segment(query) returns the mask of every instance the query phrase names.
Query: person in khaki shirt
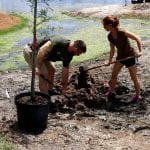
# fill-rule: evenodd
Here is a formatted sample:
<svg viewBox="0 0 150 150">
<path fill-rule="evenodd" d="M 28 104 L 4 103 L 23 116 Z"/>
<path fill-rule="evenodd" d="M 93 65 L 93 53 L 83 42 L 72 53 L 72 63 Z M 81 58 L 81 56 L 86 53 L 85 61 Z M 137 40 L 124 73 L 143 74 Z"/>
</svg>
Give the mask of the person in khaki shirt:
<svg viewBox="0 0 150 150">
<path fill-rule="evenodd" d="M 57 91 L 53 89 L 55 73 L 56 69 L 54 63 L 54 62 L 58 61 L 62 61 L 62 66 L 63 64 L 62 71 L 62 83 L 61 94 L 65 94 L 67 89 L 68 80 L 69 74 L 69 66 L 73 57 L 74 56 L 78 56 L 86 52 L 86 45 L 84 41 L 80 40 L 78 40 L 72 41 L 63 37 L 58 36 L 54 36 L 52 37 L 48 37 L 42 40 L 39 40 L 37 43 L 37 50 L 38 50 L 36 58 L 36 74 L 39 75 L 39 88 L 41 92 L 49 93 L 50 95 L 54 95 L 58 93 Z M 31 68 L 32 66 L 32 42 L 31 44 L 27 44 L 24 48 L 24 57 Z M 44 76 L 45 78 L 49 80 L 52 84 L 48 84 L 40 75 Z"/>
</svg>

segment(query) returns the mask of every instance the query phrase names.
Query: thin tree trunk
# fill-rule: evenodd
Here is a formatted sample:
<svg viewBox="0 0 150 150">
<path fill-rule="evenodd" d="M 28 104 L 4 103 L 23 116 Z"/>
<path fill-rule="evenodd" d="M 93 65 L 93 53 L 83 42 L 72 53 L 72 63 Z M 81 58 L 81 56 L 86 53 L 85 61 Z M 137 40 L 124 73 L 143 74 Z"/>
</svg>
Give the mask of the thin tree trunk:
<svg viewBox="0 0 150 150">
<path fill-rule="evenodd" d="M 37 44 L 36 31 L 36 25 L 37 11 L 37 0 L 34 0 L 34 15 L 33 30 L 33 49 L 32 64 L 33 64 L 32 67 L 32 71 L 31 86 L 31 100 L 34 100 L 35 98 L 35 65 L 36 67 L 35 63 L 36 51 Z"/>
<path fill-rule="evenodd" d="M 127 0 L 125 0 L 125 6 L 127 6 Z"/>
</svg>

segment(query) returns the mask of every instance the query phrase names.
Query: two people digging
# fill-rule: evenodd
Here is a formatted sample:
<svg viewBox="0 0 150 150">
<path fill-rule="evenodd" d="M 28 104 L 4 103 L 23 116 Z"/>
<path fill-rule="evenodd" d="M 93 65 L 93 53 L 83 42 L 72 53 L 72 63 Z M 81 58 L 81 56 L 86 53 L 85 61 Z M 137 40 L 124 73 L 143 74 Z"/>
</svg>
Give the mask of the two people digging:
<svg viewBox="0 0 150 150">
<path fill-rule="evenodd" d="M 130 32 L 126 30 L 121 28 L 119 22 L 119 18 L 115 16 L 107 16 L 103 18 L 102 23 L 105 30 L 109 32 L 108 37 L 110 48 L 109 59 L 106 65 L 110 65 L 114 56 L 117 55 L 112 71 L 111 78 L 109 82 L 109 88 L 105 95 L 108 96 L 115 93 L 115 87 L 117 82 L 117 78 L 119 73 L 123 67 L 123 65 L 127 67 L 130 74 L 131 79 L 133 82 L 135 90 L 135 94 L 132 99 L 134 101 L 138 101 L 142 99 L 141 95 L 140 87 L 140 83 L 137 74 L 137 58 L 142 55 L 142 50 L 141 41 L 139 37 Z M 64 37 L 53 36 L 42 39 L 37 42 L 37 46 L 36 67 L 36 74 L 40 75 L 41 74 L 53 84 L 48 84 L 44 79 L 39 76 L 39 88 L 41 92 L 51 93 L 52 95 L 56 93 L 53 89 L 55 73 L 56 69 L 54 63 L 56 61 L 62 61 L 62 83 L 61 94 L 65 94 L 67 89 L 69 73 L 69 67 L 74 55 L 75 56 L 79 56 L 83 53 L 86 53 L 86 43 L 82 40 L 78 40 L 72 41 Z M 32 66 L 32 50 L 33 43 L 27 44 L 24 48 L 24 58 L 31 68 Z M 136 41 L 137 45 L 138 51 L 132 46 L 130 40 Z M 134 57 L 121 61 L 116 61 L 132 56 Z"/>
</svg>

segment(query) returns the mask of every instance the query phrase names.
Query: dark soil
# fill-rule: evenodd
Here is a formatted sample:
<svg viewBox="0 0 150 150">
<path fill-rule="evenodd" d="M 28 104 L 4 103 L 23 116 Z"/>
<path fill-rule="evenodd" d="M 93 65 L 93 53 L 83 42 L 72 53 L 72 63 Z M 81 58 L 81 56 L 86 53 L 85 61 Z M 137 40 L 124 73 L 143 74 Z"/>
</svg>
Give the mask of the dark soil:
<svg viewBox="0 0 150 150">
<path fill-rule="evenodd" d="M 150 41 L 143 41 L 143 46 L 144 52 L 143 56 L 139 58 L 138 75 L 140 79 L 142 87 L 142 101 L 133 104 L 131 101 L 134 91 L 133 84 L 126 68 L 123 68 L 119 76 L 116 91 L 117 95 L 114 97 L 107 98 L 104 93 L 108 87 L 108 82 L 110 78 L 112 66 L 102 67 L 88 71 L 87 74 L 81 74 L 79 70 L 81 64 L 72 64 L 70 72 L 69 86 L 66 96 L 60 95 L 52 96 L 51 101 L 50 110 L 48 118 L 48 124 L 46 130 L 42 133 L 37 135 L 25 133 L 18 129 L 16 109 L 14 102 L 14 96 L 21 92 L 30 91 L 30 83 L 31 73 L 28 69 L 24 70 L 17 70 L 2 72 L 0 74 L 1 95 L 0 96 L 0 131 L 13 146 L 18 150 L 77 150 L 75 149 L 84 150 L 127 150 L 148 150 L 150 145 L 150 66 L 150 45 Z M 90 66 L 102 64 L 108 59 L 107 55 L 96 59 L 88 61 L 82 63 L 83 66 Z M 56 89 L 60 87 L 61 75 L 61 66 L 57 66 L 58 69 L 55 84 Z M 36 80 L 36 90 L 38 90 L 37 79 Z"/>
<path fill-rule="evenodd" d="M 47 103 L 46 99 L 41 96 L 35 95 L 35 98 L 33 98 L 30 96 L 26 96 L 22 97 L 17 100 L 18 102 L 18 103 L 22 104 L 33 105 L 43 105 L 47 104 Z"/>
</svg>

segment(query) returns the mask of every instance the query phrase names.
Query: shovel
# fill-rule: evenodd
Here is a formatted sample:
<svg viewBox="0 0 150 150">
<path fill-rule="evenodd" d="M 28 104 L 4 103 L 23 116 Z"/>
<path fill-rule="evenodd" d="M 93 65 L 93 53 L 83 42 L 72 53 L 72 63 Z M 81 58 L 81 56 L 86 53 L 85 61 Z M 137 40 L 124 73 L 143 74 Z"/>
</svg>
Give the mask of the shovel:
<svg viewBox="0 0 150 150">
<path fill-rule="evenodd" d="M 88 68 L 86 66 L 84 67 L 85 66 L 80 66 L 79 69 L 80 74 L 81 73 L 85 73 L 89 71 L 90 70 L 91 70 L 105 66 L 107 66 L 107 64 L 102 64 L 100 65 L 99 65 Z M 130 56 L 119 60 L 113 61 L 109 64 L 114 64 L 114 63 L 127 60 L 133 58 L 135 58 L 135 56 Z"/>
<path fill-rule="evenodd" d="M 59 88 L 55 85 L 54 84 L 53 82 L 52 82 L 48 79 L 42 74 L 36 74 L 48 83 L 48 84 L 54 86 L 52 87 L 56 88 L 59 94 L 57 95 L 60 95 L 61 91 L 62 90 L 58 89 Z"/>
<path fill-rule="evenodd" d="M 55 86 L 53 87 L 57 89 L 55 90 L 57 90 L 59 94 L 57 95 L 61 95 L 61 90 L 55 85 L 54 84 L 53 82 L 52 82 L 48 79 L 42 74 L 38 74 L 38 76 L 42 78 L 44 80 L 49 84 Z M 68 99 L 70 99 L 67 95 L 63 95 Z"/>
</svg>

